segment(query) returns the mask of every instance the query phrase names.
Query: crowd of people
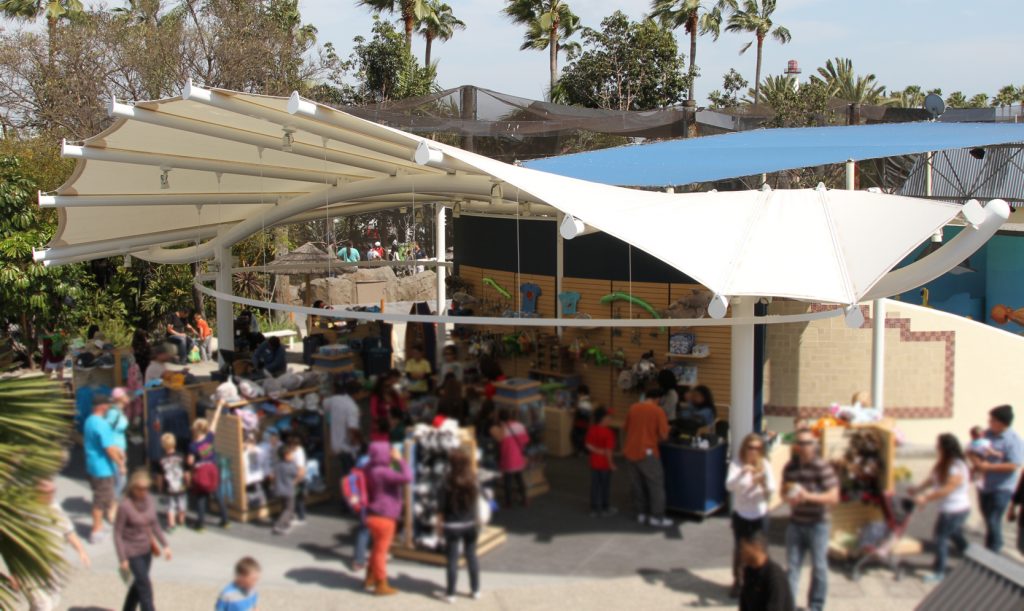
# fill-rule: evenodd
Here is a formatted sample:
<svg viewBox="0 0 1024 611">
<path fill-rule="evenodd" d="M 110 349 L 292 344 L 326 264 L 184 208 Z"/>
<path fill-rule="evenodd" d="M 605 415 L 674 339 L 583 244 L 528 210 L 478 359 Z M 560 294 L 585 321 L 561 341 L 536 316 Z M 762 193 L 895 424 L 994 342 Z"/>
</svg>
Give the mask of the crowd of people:
<svg viewBox="0 0 1024 611">
<path fill-rule="evenodd" d="M 342 262 L 355 263 L 362 261 L 377 261 L 381 260 L 398 261 L 426 259 L 426 253 L 417 242 L 403 245 L 395 239 L 385 248 L 379 240 L 369 241 L 362 252 L 353 241 L 347 241 L 336 253 Z"/>
<path fill-rule="evenodd" d="M 395 447 L 417 423 L 440 427 L 448 420 L 475 427 L 484 462 L 499 472 L 505 508 L 529 506 L 525 474 L 530 437 L 516 410 L 500 409 L 495 403 L 496 383 L 506 379 L 496 360 L 481 359 L 478 382 L 469 382 L 454 347 L 446 348 L 436 370 L 419 345 L 409 346 L 403 369 L 384 372 L 369 389 L 356 380 L 337 380 L 335 392 L 323 400 L 332 448 L 341 470 L 344 510 L 354 517 L 352 569 L 364 574 L 363 588 L 381 597 L 397 592 L 388 579 L 388 554 L 403 515 L 404 487 L 412 480 L 412 467 Z M 180 453 L 175 437 L 168 433 L 160 440 L 165 453 L 154 472 L 129 471 L 125 439 L 130 393 L 118 387 L 109 396 L 95 395 L 93 411 L 82 425 L 86 467 L 93 496 L 90 542 L 96 546 L 111 534 L 122 573 L 130 584 L 124 608 L 153 609 L 153 594 L 148 572 L 155 554 L 172 559 L 167 534 L 185 525 L 190 504 L 194 511 L 193 528 L 204 529 L 211 502 L 215 502 L 221 527 L 229 527 L 226 503 L 217 482 L 217 456 L 213 443 L 225 403 L 219 400 L 209 417 L 194 420 L 187 452 Z M 823 610 L 827 599 L 831 509 L 840 502 L 840 481 L 831 464 L 822 457 L 817 433 L 799 422 L 794 433 L 792 456 L 777 479 L 766 456 L 766 440 L 759 434 L 746 435 L 729 464 L 725 485 L 731 494 L 732 580 L 730 592 L 744 611 L 795 609 L 802 567 L 809 557 L 811 576 L 806 608 Z M 621 432 L 612 427 L 613 412 L 592 400 L 587 386 L 578 387 L 571 441 L 577 452 L 589 458 L 591 515 L 600 519 L 618 513 L 611 496 L 612 477 L 621 468 L 627 474 L 636 522 L 655 528 L 669 528 L 660 445 L 675 433 L 713 432 L 718 414 L 711 391 L 705 386 L 686 388 L 660 374 L 620 419 Z M 935 583 L 947 575 L 950 542 L 959 552 L 965 550 L 964 526 L 971 510 L 970 491 L 976 490 L 986 531 L 985 546 L 998 553 L 1003 544 L 1002 521 L 1020 516 L 1024 492 L 1018 473 L 1024 461 L 1024 443 L 1012 429 L 1013 409 L 1003 405 L 992 410 L 987 428 L 972 431 L 972 441 L 964 448 L 954 434 L 941 434 L 936 443 L 937 460 L 926 479 L 908 490 L 918 506 L 937 503 L 933 572 L 924 579 Z M 438 490 L 437 535 L 443 540 L 447 563 L 442 598 L 454 601 L 461 556 L 469 573 L 471 597 L 482 591 L 477 546 L 481 527 L 479 508 L 482 491 L 468 454 L 458 449 L 449 455 L 447 476 Z M 281 502 L 271 532 L 284 536 L 304 521 L 307 459 L 298 439 L 266 439 L 274 454 L 264 469 L 270 475 L 267 491 Z M 260 570 L 257 561 L 247 557 L 236 566 L 236 580 L 222 593 L 217 609 L 252 609 Z M 789 507 L 785 533 L 785 569 L 768 554 L 769 503 L 777 494 Z M 174 352 L 154 350 L 146 374 L 174 359 Z M 61 531 L 87 565 L 88 556 L 72 532 Z M 269 338 L 263 368 L 268 371 L 278 348 Z M 165 513 L 161 522 L 152 490 L 163 494 Z M 1024 554 L 1024 527 L 1016 544 Z M 168 319 L 168 338 L 178 327 Z M 467 397 L 480 397 L 471 410 Z"/>
</svg>

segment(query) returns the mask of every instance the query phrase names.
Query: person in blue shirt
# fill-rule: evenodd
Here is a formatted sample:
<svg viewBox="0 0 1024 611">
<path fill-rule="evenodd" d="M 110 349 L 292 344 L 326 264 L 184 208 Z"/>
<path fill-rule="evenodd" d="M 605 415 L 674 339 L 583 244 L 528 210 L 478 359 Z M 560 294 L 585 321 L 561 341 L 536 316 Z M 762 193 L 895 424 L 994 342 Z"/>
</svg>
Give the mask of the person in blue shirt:
<svg viewBox="0 0 1024 611">
<path fill-rule="evenodd" d="M 253 362 L 257 370 L 265 370 L 275 377 L 280 375 L 287 370 L 286 352 L 281 343 L 280 338 L 276 337 L 270 337 L 259 346 L 253 355 Z"/>
<path fill-rule="evenodd" d="M 359 250 L 355 248 L 352 242 L 348 241 L 345 246 L 338 250 L 337 254 L 340 259 L 345 262 L 352 263 L 359 262 L 361 257 Z"/>
<path fill-rule="evenodd" d="M 127 458 L 127 438 L 126 433 L 130 423 L 125 413 L 131 402 L 131 398 L 126 388 L 122 387 L 116 387 L 111 394 L 112 401 L 105 417 L 112 430 L 114 443 Z M 115 489 L 115 495 L 118 499 L 122 496 L 126 482 L 126 477 L 119 470 L 115 475 L 114 483 Z"/>
<path fill-rule="evenodd" d="M 112 521 L 115 501 L 114 480 L 118 473 L 125 474 L 125 454 L 117 447 L 113 430 L 106 419 L 106 415 L 110 407 L 109 399 L 105 395 L 95 394 L 93 400 L 93 410 L 83 425 L 83 444 L 87 471 L 93 496 L 92 507 L 92 528 L 90 536 L 90 542 L 97 545 L 104 537 L 103 520 L 105 516 Z"/>
<path fill-rule="evenodd" d="M 972 452 L 968 456 L 974 472 L 983 475 L 983 482 L 979 497 L 979 502 L 986 528 L 985 547 L 997 554 L 1003 546 L 1002 527 L 1003 517 L 1006 513 L 1017 484 L 1018 470 L 1024 462 L 1024 443 L 1018 434 L 1010 428 L 1014 420 L 1013 408 L 1009 405 L 1003 405 L 992 409 L 989 413 L 989 427 L 984 436 L 991 444 L 989 449 L 983 456 Z"/>
<path fill-rule="evenodd" d="M 222 590 L 215 605 L 215 611 L 253 611 L 257 609 L 258 603 L 258 595 L 255 589 L 261 574 L 261 567 L 255 559 L 247 556 L 241 559 L 236 563 L 234 581 Z"/>
<path fill-rule="evenodd" d="M 677 418 L 684 431 L 695 434 L 699 429 L 713 425 L 717 416 L 713 396 L 709 388 L 703 385 L 698 385 L 687 392 L 687 403 L 677 411 Z"/>
</svg>

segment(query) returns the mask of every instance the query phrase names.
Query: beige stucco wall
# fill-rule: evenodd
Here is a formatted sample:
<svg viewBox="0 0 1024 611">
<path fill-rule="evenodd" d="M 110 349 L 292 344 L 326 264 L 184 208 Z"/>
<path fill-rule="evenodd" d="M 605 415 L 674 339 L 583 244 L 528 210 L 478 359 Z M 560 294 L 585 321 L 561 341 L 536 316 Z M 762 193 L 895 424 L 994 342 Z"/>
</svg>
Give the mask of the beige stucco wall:
<svg viewBox="0 0 1024 611">
<path fill-rule="evenodd" d="M 952 314 L 896 301 L 887 301 L 885 406 L 898 420 L 908 443 L 931 444 L 939 433 L 949 431 L 964 436 L 972 425 L 985 423 L 987 410 L 1000 403 L 1017 403 L 1020 419 L 1017 429 L 1024 431 L 1024 357 L 1024 338 Z M 769 426 L 779 430 L 789 429 L 794 413 L 808 414 L 835 402 L 847 403 L 854 392 L 871 388 L 871 307 L 863 306 L 868 320 L 861 329 L 847 329 L 842 316 L 800 325 L 773 325 L 767 330 L 765 394 Z M 775 302 L 771 313 L 807 312 L 809 305 L 791 302 Z"/>
</svg>

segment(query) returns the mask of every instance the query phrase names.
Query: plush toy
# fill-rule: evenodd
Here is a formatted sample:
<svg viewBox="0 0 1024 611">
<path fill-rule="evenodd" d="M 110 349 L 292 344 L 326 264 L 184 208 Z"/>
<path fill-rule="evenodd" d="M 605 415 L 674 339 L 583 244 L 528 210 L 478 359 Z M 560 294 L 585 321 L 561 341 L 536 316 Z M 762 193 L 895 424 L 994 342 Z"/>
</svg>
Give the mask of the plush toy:
<svg viewBox="0 0 1024 611">
<path fill-rule="evenodd" d="M 704 318 L 707 312 L 707 308 L 711 298 L 711 293 L 693 288 L 690 292 L 685 294 L 670 305 L 664 312 L 664 318 L 691 319 L 695 319 Z"/>
</svg>

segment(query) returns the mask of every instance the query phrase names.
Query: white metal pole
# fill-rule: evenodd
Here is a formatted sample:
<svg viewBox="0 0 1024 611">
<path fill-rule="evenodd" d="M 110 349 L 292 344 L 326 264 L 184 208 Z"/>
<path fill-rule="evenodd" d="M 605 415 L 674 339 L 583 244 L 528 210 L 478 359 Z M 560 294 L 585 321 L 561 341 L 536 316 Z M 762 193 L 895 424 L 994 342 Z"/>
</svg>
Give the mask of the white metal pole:
<svg viewBox="0 0 1024 611">
<path fill-rule="evenodd" d="M 447 269 L 445 265 L 447 248 L 446 243 L 446 206 L 437 203 L 436 208 L 435 237 L 435 251 L 438 264 L 436 268 L 436 285 L 437 311 L 439 315 L 445 315 L 447 298 L 446 291 L 446 281 Z M 448 325 L 441 323 L 437 325 L 437 335 L 436 346 L 438 367 L 442 361 L 442 353 L 448 337 Z"/>
<path fill-rule="evenodd" d="M 216 322 L 218 349 L 234 351 L 234 335 L 233 304 L 229 301 L 217 298 L 216 303 Z M 218 267 L 215 283 L 217 291 L 229 294 L 233 294 L 232 283 L 232 272 L 231 247 L 216 247 L 215 256 Z"/>
<path fill-rule="evenodd" d="M 933 163 L 934 153 L 929 151 L 926 155 L 925 180 L 925 198 L 931 198 L 933 191 Z"/>
<path fill-rule="evenodd" d="M 884 379 L 885 357 L 885 334 L 886 304 L 885 299 L 875 299 L 873 303 L 872 354 L 872 368 L 871 391 L 873 407 L 884 408 Z"/>
<path fill-rule="evenodd" d="M 847 190 L 855 190 L 855 176 L 856 162 L 851 159 L 847 159 L 845 166 L 845 184 Z"/>
<path fill-rule="evenodd" d="M 732 455 L 736 456 L 742 439 L 753 431 L 754 419 L 754 370 L 755 344 L 755 324 L 736 324 L 731 331 L 731 402 L 729 412 L 730 431 Z M 753 319 L 754 315 L 754 305 L 756 300 L 753 296 L 730 299 L 733 318 Z"/>
<path fill-rule="evenodd" d="M 556 319 L 562 319 L 562 308 L 558 296 L 563 292 L 564 270 L 564 240 L 561 234 L 560 228 L 565 216 L 560 213 L 556 216 L 557 220 L 555 231 L 556 235 L 556 270 L 555 279 L 556 283 L 555 307 Z M 557 331 L 558 336 L 562 338 L 563 332 L 563 327 L 558 326 Z"/>
</svg>

